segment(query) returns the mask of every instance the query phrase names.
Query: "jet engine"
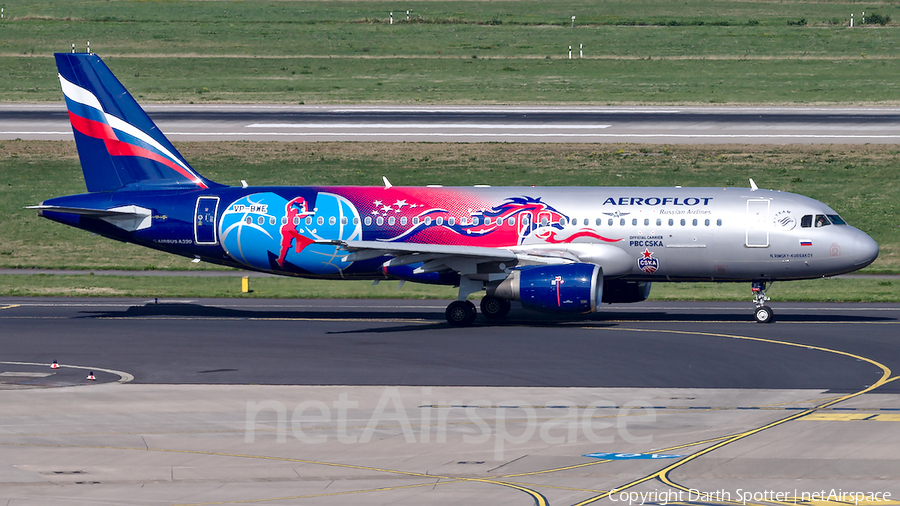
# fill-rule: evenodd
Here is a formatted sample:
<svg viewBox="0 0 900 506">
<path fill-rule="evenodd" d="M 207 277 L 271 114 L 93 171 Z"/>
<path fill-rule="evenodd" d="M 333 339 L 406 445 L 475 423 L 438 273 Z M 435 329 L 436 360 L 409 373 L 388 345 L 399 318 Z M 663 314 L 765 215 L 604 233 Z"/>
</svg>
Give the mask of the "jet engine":
<svg viewBox="0 0 900 506">
<path fill-rule="evenodd" d="M 603 275 L 600 265 L 584 263 L 541 266 L 526 266 L 513 270 L 507 278 L 494 287 L 488 289 L 488 294 L 499 298 L 520 301 L 523 307 L 533 310 L 552 313 L 573 314 L 595 312 L 603 297 Z"/>
</svg>

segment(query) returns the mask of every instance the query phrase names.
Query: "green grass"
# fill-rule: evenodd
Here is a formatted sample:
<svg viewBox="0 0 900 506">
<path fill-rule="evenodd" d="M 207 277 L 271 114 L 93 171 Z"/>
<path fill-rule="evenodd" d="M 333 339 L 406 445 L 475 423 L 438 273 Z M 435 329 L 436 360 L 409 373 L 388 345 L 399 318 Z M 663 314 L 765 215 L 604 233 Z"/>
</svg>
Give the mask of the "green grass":
<svg viewBox="0 0 900 506">
<path fill-rule="evenodd" d="M 849 29 L 836 22 L 864 9 L 852 2 L 729 2 L 702 0 L 674 3 L 661 0 L 597 2 L 584 0 L 563 4 L 525 0 L 505 2 L 411 2 L 412 23 L 395 10 L 395 25 L 387 25 L 387 13 L 397 5 L 384 2 L 175 2 L 107 1 L 63 2 L 16 1 L 5 4 L 8 19 L 0 24 L 0 83 L 3 101 L 60 101 L 52 52 L 68 51 L 74 41 L 82 51 L 88 41 L 139 100 L 168 102 L 401 103 L 857 103 L 895 104 L 898 100 L 895 75 L 900 29 L 896 24 Z M 867 11 L 900 18 L 896 5 L 865 7 Z M 585 59 L 566 60 L 567 47 L 572 45 L 577 58 L 579 44 L 585 45 Z M 788 22 L 806 18 L 806 26 L 790 26 Z M 577 28 L 568 27 L 575 14 Z"/>
<path fill-rule="evenodd" d="M 878 145 L 844 146 L 679 145 L 675 146 L 562 144 L 343 143 L 213 142 L 205 143 L 178 143 L 178 148 L 199 172 L 220 183 L 238 185 L 243 178 L 253 185 L 333 184 L 338 185 L 379 185 L 384 174 L 396 185 L 444 185 L 655 186 L 678 186 L 747 187 L 752 177 L 761 187 L 803 194 L 827 203 L 851 223 L 873 236 L 881 247 L 880 257 L 866 272 L 900 272 L 900 239 L 896 217 L 900 214 L 900 183 L 897 178 L 898 147 Z M 73 142 L 0 141 L 0 228 L 0 267 L 107 269 L 203 269 L 187 259 L 115 242 L 45 220 L 21 208 L 61 195 L 83 193 L 85 189 Z"/>
<path fill-rule="evenodd" d="M 362 281 L 327 281 L 277 277 L 267 278 L 250 278 L 251 293 L 241 293 L 241 280 L 238 276 L 208 277 L 190 277 L 102 276 L 86 274 L 73 276 L 39 275 L 0 275 L 0 296 L 83 296 L 169 298 L 191 297 L 196 298 L 371 298 L 452 299 L 456 297 L 455 288 L 407 283 L 398 289 L 398 282 L 383 282 L 376 285 Z M 831 302 L 900 302 L 900 282 L 883 279 L 821 279 L 815 280 L 775 283 L 768 293 L 775 300 L 782 302 L 826 301 Z M 715 300 L 749 302 L 751 298 L 747 283 L 653 283 L 650 300 Z M 480 298 L 482 294 L 474 294 L 473 298 Z"/>
</svg>

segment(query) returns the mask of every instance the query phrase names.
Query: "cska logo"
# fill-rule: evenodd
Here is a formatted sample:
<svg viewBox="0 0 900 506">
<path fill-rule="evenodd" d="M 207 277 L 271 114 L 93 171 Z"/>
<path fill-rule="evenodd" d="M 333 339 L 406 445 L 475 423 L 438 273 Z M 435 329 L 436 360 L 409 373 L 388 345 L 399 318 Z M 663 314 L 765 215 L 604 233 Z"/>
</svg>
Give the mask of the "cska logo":
<svg viewBox="0 0 900 506">
<path fill-rule="evenodd" d="M 659 260 L 653 257 L 653 252 L 651 252 L 645 248 L 645 251 L 640 255 L 642 255 L 637 261 L 638 266 L 642 271 L 646 273 L 651 274 L 657 271 L 659 267 Z"/>
</svg>

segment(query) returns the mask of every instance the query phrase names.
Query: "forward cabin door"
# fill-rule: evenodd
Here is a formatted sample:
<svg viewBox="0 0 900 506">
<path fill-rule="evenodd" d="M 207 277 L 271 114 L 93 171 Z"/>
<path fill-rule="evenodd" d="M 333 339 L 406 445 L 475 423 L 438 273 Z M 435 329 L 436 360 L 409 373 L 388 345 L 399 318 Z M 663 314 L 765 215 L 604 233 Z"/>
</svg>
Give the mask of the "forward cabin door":
<svg viewBox="0 0 900 506">
<path fill-rule="evenodd" d="M 217 228 L 216 224 L 217 220 L 217 210 L 219 202 L 219 197 L 211 197 L 207 196 L 198 198 L 195 210 L 194 229 L 195 243 L 199 245 L 213 245 L 217 244 Z"/>
<path fill-rule="evenodd" d="M 769 246 L 769 211 L 770 201 L 766 199 L 752 199 L 747 201 L 746 222 L 746 246 L 756 248 L 764 248 Z"/>
</svg>

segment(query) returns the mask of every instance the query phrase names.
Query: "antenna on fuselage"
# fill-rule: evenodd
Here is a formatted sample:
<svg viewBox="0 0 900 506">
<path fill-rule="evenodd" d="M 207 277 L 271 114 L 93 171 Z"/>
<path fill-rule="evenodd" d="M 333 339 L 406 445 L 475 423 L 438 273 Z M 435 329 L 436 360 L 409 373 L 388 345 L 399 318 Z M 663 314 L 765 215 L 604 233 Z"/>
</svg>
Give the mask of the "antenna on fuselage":
<svg viewBox="0 0 900 506">
<path fill-rule="evenodd" d="M 382 177 L 385 188 L 383 189 L 388 189 L 392 187 L 392 185 L 386 177 L 387 176 L 384 176 Z"/>
<path fill-rule="evenodd" d="M 755 191 L 759 189 L 757 185 L 751 177 L 749 180 L 751 188 L 751 191 Z"/>
</svg>

